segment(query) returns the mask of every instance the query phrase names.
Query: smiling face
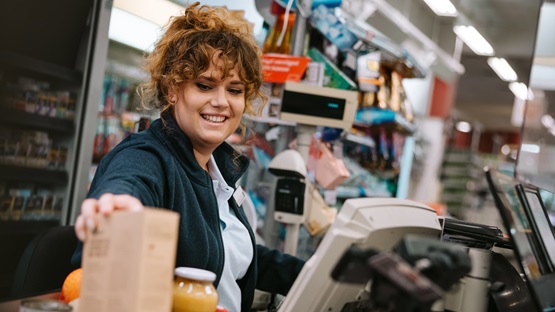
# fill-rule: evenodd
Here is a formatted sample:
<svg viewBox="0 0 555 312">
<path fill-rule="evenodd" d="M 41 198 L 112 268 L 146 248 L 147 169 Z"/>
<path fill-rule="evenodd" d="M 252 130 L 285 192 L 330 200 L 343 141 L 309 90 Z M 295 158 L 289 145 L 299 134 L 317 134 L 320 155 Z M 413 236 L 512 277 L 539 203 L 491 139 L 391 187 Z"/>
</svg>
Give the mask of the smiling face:
<svg viewBox="0 0 555 312">
<path fill-rule="evenodd" d="M 198 153 L 208 155 L 238 128 L 245 108 L 245 87 L 238 74 L 237 70 L 230 70 L 228 77 L 222 77 L 221 71 L 217 69 L 218 61 L 210 62 L 210 67 L 196 79 L 186 80 L 180 89 L 171 97 L 175 99 L 174 114 L 178 125 L 191 141 L 194 149 Z"/>
</svg>

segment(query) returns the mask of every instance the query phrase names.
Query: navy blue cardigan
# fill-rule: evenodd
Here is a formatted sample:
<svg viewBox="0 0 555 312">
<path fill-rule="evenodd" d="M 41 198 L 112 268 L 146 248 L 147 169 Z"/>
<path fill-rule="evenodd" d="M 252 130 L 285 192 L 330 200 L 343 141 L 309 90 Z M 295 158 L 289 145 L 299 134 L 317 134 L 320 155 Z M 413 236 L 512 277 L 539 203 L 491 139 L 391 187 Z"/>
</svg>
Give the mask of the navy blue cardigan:
<svg viewBox="0 0 555 312">
<path fill-rule="evenodd" d="M 154 121 L 149 129 L 137 134 L 132 134 L 105 156 L 100 163 L 89 191 L 88 198 L 99 198 L 103 193 L 128 194 L 136 197 L 146 206 L 160 207 L 170 209 L 180 214 L 180 220 L 176 266 L 185 266 L 206 269 L 218 274 L 214 285 L 218 285 L 224 265 L 224 251 L 219 219 L 219 212 L 211 178 L 195 159 L 191 143 L 185 134 L 181 131 L 172 115 L 164 112 L 161 119 Z M 254 259 L 244 277 L 238 283 L 242 291 L 242 311 L 248 311 L 253 302 L 254 288 L 273 293 L 286 294 L 303 266 L 304 261 L 257 244 L 254 250 Z M 224 142 L 213 153 L 216 163 L 228 185 L 234 187 L 249 165 L 248 158 L 239 154 L 228 144 Z M 254 235 L 243 210 L 232 197 L 229 201 L 230 207 L 248 230 L 254 247 L 255 243 Z M 81 259 L 81 245 L 72 258 L 75 265 L 79 264 Z"/>
</svg>

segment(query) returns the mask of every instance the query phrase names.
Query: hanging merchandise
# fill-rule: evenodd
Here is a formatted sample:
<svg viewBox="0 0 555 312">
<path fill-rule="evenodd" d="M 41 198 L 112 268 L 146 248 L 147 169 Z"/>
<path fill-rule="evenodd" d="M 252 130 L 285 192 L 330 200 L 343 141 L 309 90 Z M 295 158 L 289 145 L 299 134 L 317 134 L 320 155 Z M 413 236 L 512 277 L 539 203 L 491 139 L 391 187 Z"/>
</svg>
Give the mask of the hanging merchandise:
<svg viewBox="0 0 555 312">
<path fill-rule="evenodd" d="M 325 189 L 334 189 L 338 186 L 345 180 L 349 177 L 349 173 L 345 166 L 344 162 L 341 158 L 335 157 L 330 148 L 326 143 L 321 143 L 320 146 L 321 156 L 317 164 L 315 178 L 317 183 Z"/>
<path fill-rule="evenodd" d="M 359 56 L 357 59 L 357 69 L 356 73 L 359 89 L 360 91 L 367 92 L 375 92 L 378 90 L 379 86 L 380 66 L 381 52 L 378 51 Z"/>
<path fill-rule="evenodd" d="M 329 8 L 339 7 L 343 1 L 339 0 L 313 0 L 312 3 L 312 8 L 315 8 L 321 5 L 322 5 Z M 275 0 L 273 1 L 283 7 L 287 7 L 288 1 L 279 0 Z M 297 10 L 297 1 L 295 0 L 292 4 L 292 9 Z"/>
<path fill-rule="evenodd" d="M 351 32 L 349 30 L 346 25 L 339 20 L 334 11 L 334 10 L 321 5 L 315 8 L 312 13 L 311 20 L 312 24 L 329 40 L 340 50 L 344 51 L 352 48 L 358 40 L 356 36 Z"/>
<path fill-rule="evenodd" d="M 290 44 L 295 21 L 295 13 L 290 12 L 290 5 L 284 11 L 272 3 L 272 14 L 277 15 L 277 20 L 266 40 L 263 47 L 263 53 L 269 53 L 290 54 Z M 290 0 L 291 3 L 294 0 Z"/>
<path fill-rule="evenodd" d="M 315 48 L 310 48 L 307 54 L 314 62 L 318 62 L 323 64 L 324 68 L 324 77 L 323 86 L 333 88 L 348 90 L 356 90 L 358 85 L 347 76 L 331 61 L 323 54 Z"/>
</svg>

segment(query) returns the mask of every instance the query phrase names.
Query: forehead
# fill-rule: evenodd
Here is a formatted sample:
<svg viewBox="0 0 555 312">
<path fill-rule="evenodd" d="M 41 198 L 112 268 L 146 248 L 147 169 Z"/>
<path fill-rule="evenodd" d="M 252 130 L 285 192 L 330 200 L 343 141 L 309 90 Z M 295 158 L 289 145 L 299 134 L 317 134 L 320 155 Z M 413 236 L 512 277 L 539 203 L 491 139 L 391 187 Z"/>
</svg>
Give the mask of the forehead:
<svg viewBox="0 0 555 312">
<path fill-rule="evenodd" d="M 236 79 L 236 80 L 240 79 L 239 71 L 237 65 L 233 68 L 229 69 L 228 74 L 227 72 L 227 77 L 223 77 L 225 65 L 222 60 L 219 59 L 214 62 L 210 62 L 208 69 L 202 73 L 201 73 L 199 78 L 209 78 L 219 80 L 223 80 L 227 78 L 230 79 Z"/>
</svg>

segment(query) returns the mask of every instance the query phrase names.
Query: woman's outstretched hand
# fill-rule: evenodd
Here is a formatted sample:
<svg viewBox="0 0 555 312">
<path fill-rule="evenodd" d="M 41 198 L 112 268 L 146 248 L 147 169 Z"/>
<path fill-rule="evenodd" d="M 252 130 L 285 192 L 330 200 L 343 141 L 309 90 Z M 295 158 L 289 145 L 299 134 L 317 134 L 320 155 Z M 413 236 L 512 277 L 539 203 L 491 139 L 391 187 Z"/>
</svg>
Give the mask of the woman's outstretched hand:
<svg viewBox="0 0 555 312">
<path fill-rule="evenodd" d="M 97 215 L 101 214 L 104 215 L 110 215 L 114 210 L 131 211 L 138 211 L 144 209 L 144 207 L 140 200 L 133 196 L 124 194 L 122 195 L 115 195 L 110 193 L 102 194 L 99 199 L 92 198 L 84 200 L 81 206 L 81 212 L 76 221 L 75 228 L 76 234 L 79 239 L 83 241 L 86 239 L 88 229 L 94 229 L 97 225 Z"/>
</svg>

